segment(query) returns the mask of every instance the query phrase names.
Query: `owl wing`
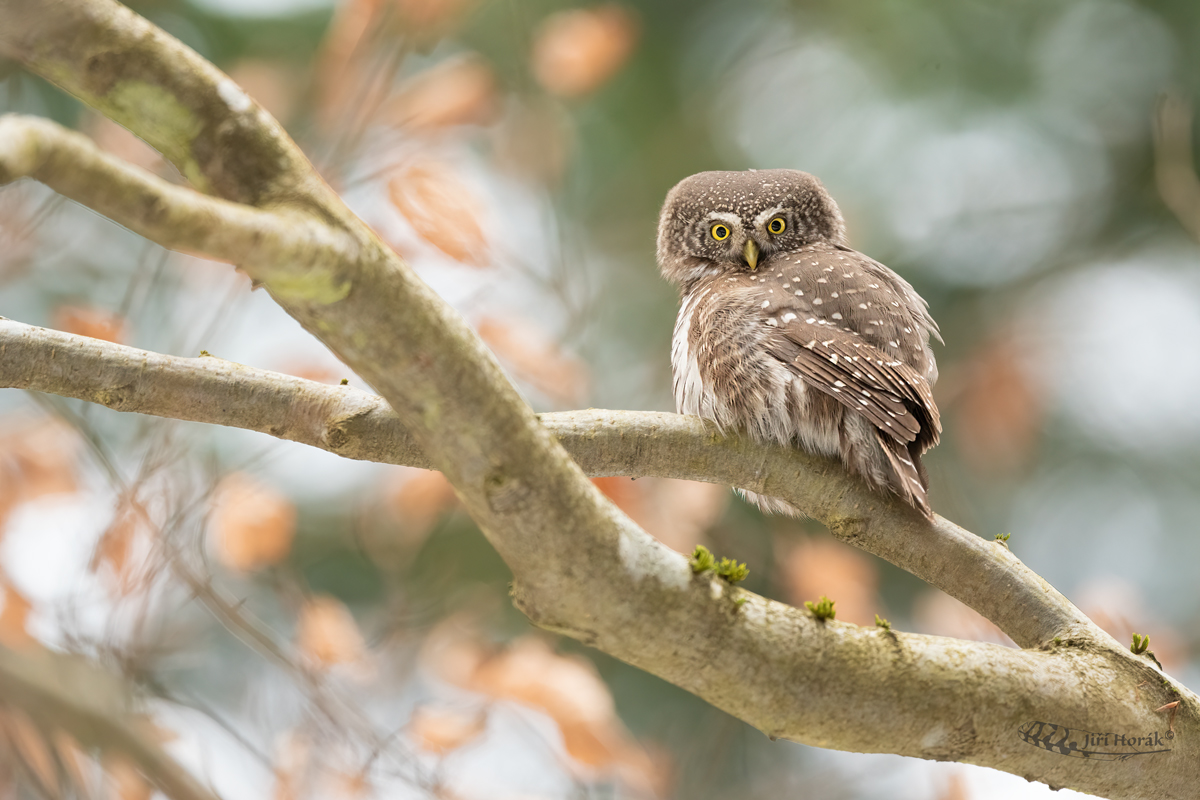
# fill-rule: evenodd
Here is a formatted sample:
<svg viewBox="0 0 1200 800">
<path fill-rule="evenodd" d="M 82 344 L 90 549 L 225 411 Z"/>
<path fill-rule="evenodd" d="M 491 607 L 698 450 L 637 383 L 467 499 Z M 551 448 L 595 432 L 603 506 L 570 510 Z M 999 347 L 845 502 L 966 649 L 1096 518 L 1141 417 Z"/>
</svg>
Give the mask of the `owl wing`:
<svg viewBox="0 0 1200 800">
<path fill-rule="evenodd" d="M 786 313 L 781 316 L 777 334 L 768 340 L 768 351 L 803 377 L 807 385 L 833 397 L 847 407 L 863 414 L 880 431 L 896 441 L 906 445 L 916 443 L 920 453 L 937 443 L 941 429 L 940 418 L 928 381 L 912 367 L 887 355 L 855 333 L 829 324 L 812 316 L 807 317 Z"/>
<path fill-rule="evenodd" d="M 928 311 L 928 303 L 919 295 L 911 284 L 898 274 L 879 262 L 844 245 L 833 245 L 832 249 L 855 260 L 872 275 L 885 281 L 895 293 L 904 298 L 906 307 L 915 317 L 915 321 L 928 332 L 929 336 L 943 342 L 938 325 Z M 936 366 L 933 372 L 936 376 Z"/>
<path fill-rule="evenodd" d="M 768 342 L 770 353 L 798 372 L 808 389 L 816 389 L 861 414 L 874 426 L 880 451 L 887 462 L 890 475 L 885 481 L 899 496 L 926 516 L 932 518 L 927 492 L 928 483 L 919 456 L 938 442 L 941 422 L 928 381 L 910 365 L 887 355 L 854 332 L 826 324 L 812 317 L 798 318 L 780 326 L 779 334 Z M 843 458 L 856 465 L 860 474 L 869 475 L 869 457 L 855 456 L 843 441 Z"/>
<path fill-rule="evenodd" d="M 932 396 L 931 382 L 936 376 L 936 365 L 927 347 L 929 334 L 936 334 L 936 325 L 926 311 L 925 303 L 906 281 L 883 265 L 843 246 L 815 243 L 790 253 L 780 253 L 762 265 L 758 275 L 747 279 L 753 286 L 752 295 L 770 332 L 766 344 L 771 354 L 801 375 L 807 384 L 864 415 L 886 438 L 911 447 L 918 455 L 937 443 L 941 429 L 938 410 Z"/>
</svg>

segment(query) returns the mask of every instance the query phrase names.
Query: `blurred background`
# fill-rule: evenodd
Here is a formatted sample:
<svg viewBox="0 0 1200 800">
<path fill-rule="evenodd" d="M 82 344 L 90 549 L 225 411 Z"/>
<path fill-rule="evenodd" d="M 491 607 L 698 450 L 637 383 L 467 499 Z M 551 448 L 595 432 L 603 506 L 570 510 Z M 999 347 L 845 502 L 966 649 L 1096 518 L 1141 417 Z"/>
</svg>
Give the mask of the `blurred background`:
<svg viewBox="0 0 1200 800">
<path fill-rule="evenodd" d="M 1200 75 L 1200 6 L 1190 0 L 1062 2 L 644 0 L 594 6 L 534 0 L 161 0 L 132 7 L 224 69 L 287 127 L 332 186 L 476 328 L 537 410 L 595 407 L 673 410 L 668 349 L 678 298 L 657 274 L 652 245 L 660 203 L 672 184 L 697 170 L 790 167 L 816 173 L 842 206 L 854 246 L 902 273 L 928 301 L 944 335 L 936 394 L 947 432 L 928 458 L 935 510 L 987 538 L 1007 532 L 1014 552 L 1122 641 L 1143 632 L 1168 671 L 1197 687 L 1200 638 L 1200 410 L 1200 258 L 1200 189 L 1192 166 L 1190 97 Z M 158 740 L 226 798 L 423 797 L 476 799 L 798 797 L 960 800 L 1051 796 L 1047 788 L 987 769 L 826 751 L 775 741 L 640 670 L 532 628 L 507 600 L 509 574 L 436 473 L 346 461 L 256 434 L 153 419 L 11 390 L 0 394 L 0 643 L 86 653 L 138 685 Z M 370 390 L 231 266 L 167 252 L 27 181 L 0 190 L 0 315 L 169 354 L 220 358 Z M 870 625 L 878 613 L 899 629 L 1012 644 L 981 617 L 903 572 L 834 540 L 816 523 L 763 517 L 721 487 L 659 480 L 598 479 L 599 486 L 651 532 L 683 552 L 700 543 L 750 564 L 749 589 L 796 604 L 828 594 L 843 620 Z M 86 760 L 70 786 L 42 773 L 27 719 L 0 717 L 0 782 L 17 797 L 40 790 L 143 799 L 151 790 L 126 762 Z M 0 110 L 43 115 L 84 131 L 106 149 L 174 181 L 181 178 L 146 144 L 13 64 L 0 62 Z"/>
</svg>

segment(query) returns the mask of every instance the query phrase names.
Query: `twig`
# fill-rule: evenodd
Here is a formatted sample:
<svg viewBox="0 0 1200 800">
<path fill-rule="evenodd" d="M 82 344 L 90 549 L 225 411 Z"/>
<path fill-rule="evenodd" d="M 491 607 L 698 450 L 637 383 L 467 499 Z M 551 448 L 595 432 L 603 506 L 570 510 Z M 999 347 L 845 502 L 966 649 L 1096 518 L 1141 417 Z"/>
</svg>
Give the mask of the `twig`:
<svg viewBox="0 0 1200 800">
<path fill-rule="evenodd" d="M 1083 616 L 1010 553 L 994 553 L 983 540 L 943 519 L 931 525 L 908 513 L 903 504 L 865 488 L 833 463 L 789 448 L 757 445 L 734 437 L 721 437 L 698 418 L 653 412 L 591 410 L 540 415 L 540 420 L 588 474 L 679 478 L 728 484 L 783 497 L 831 527 L 835 534 L 908 570 L 980 611 L 1022 646 L 1035 646 L 1056 636 L 1067 638 Z M 383 399 L 345 386 L 331 386 L 209 357 L 195 359 L 168 356 L 5 320 L 0 322 L 0 384 L 78 398 L 120 410 L 249 429 L 316 447 L 350 458 L 428 468 L 434 465 Z M 997 605 L 989 586 L 1011 599 Z"/>
</svg>

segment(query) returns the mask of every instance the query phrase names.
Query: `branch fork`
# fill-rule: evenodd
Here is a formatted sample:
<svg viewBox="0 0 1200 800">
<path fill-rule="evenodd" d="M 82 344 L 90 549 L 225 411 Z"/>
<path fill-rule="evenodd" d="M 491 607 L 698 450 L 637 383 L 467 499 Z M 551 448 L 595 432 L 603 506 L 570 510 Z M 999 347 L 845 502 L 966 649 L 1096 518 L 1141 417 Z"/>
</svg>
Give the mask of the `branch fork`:
<svg viewBox="0 0 1200 800">
<path fill-rule="evenodd" d="M 0 384 L 80 398 L 117 409 L 254 429 L 352 457 L 440 469 L 514 574 L 514 601 L 537 624 L 566 633 L 682 687 L 775 737 L 839 749 L 971 762 L 1115 798 L 1192 796 L 1200 753 L 1200 706 L 1195 695 L 1110 638 L 1008 550 L 940 518 L 929 521 L 894 499 L 870 491 L 824 458 L 720 435 L 700 420 L 671 414 L 593 410 L 535 416 L 476 336 L 329 188 L 275 121 L 201 57 L 113 0 L 0 0 L 0 50 L 136 133 L 175 164 L 196 189 L 178 187 L 100 152 L 86 139 L 40 119 L 0 117 L 0 184 L 30 177 L 168 248 L 207 254 L 237 264 L 379 393 L 378 397 L 343 387 L 328 387 L 215 359 L 180 359 L 0 320 Z M 827 525 L 834 535 L 887 559 L 974 607 L 1012 637 L 1023 650 L 849 625 L 741 591 L 737 605 L 713 597 L 714 576 L 694 577 L 686 559 L 649 537 L 595 490 L 587 474 L 675 477 L 724 483 L 787 500 Z M 1159 730 L 1175 732 L 1168 752 L 1127 754 L 1108 767 L 1055 748 L 1055 736 Z"/>
</svg>

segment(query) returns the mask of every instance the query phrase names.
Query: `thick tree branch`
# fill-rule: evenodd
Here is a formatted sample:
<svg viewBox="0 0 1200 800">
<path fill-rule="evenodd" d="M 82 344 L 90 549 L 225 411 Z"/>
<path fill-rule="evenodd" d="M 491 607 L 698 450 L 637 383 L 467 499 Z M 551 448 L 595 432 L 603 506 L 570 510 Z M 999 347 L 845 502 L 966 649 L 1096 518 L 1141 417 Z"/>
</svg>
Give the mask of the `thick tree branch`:
<svg viewBox="0 0 1200 800">
<path fill-rule="evenodd" d="M 23 710 L 51 741 L 54 731 L 67 731 L 87 749 L 130 759 L 153 785 L 172 800 L 217 800 L 216 796 L 173 759 L 153 740 L 148 726 L 139 724 L 133 715 L 134 693 L 124 682 L 81 658 L 59 654 L 35 648 L 18 651 L 0 647 L 0 696 L 5 704 Z"/>
<path fill-rule="evenodd" d="M 1021 730 L 1038 721 L 1089 732 L 1109 728 L 1168 732 L 1158 707 L 1178 697 L 1195 698 L 1094 628 L 1078 611 L 1002 546 L 979 538 L 942 519 L 931 525 L 899 503 L 872 492 L 832 463 L 786 448 L 762 446 L 717 434 L 701 420 L 672 414 L 591 410 L 541 416 L 545 425 L 590 474 L 650 475 L 734 483 L 777 495 L 808 508 L 856 544 L 888 558 L 978 608 L 1017 638 L 1045 646 L 1041 653 L 816 621 L 808 613 L 689 575 L 664 559 L 624 600 L 624 627 L 620 645 L 601 628 L 590 643 L 668 678 L 775 735 L 842 749 L 877 750 L 884 740 L 894 752 L 999 766 L 1051 782 L 1088 789 L 1070 769 L 1055 777 L 1058 760 L 1073 768 L 1077 759 L 1048 753 L 1021 740 Z M 176 358 L 3 320 L 0 324 L 0 384 L 76 397 L 118 409 L 256 430 L 354 458 L 427 467 L 432 464 L 382 399 L 347 387 L 325 385 L 213 358 Z M 597 587 L 619 577 L 622 570 L 598 570 L 578 579 Z M 1184 716 L 1176 716 L 1171 758 L 1182 757 Z M 1113 681 L 1132 690 L 1132 696 L 1112 696 Z M 513 570 L 541 568 L 536 560 Z"/>
<path fill-rule="evenodd" d="M 173 163 L 198 191 L 257 207 L 293 207 L 349 228 L 355 218 L 319 176 L 279 124 L 227 76 L 195 52 L 122 5 L 110 1 L 68 0 L 0 0 L 0 54 L 13 58 L 141 137 Z"/>
<path fill-rule="evenodd" d="M 0 186 L 24 177 L 32 178 L 166 248 L 201 253 L 224 260 L 257 263 L 279 260 L 353 260 L 356 245 L 345 233 L 304 214 L 266 211 L 204 195 L 188 188 L 177 186 L 99 150 L 90 139 L 44 119 L 15 115 L 0 116 Z"/>
<path fill-rule="evenodd" d="M 1053 640 L 1098 635 L 1088 620 L 1066 599 L 998 543 L 982 539 L 942 518 L 932 525 L 893 497 L 872 492 L 833 461 L 796 450 L 723 436 L 698 418 L 657 412 L 591 410 L 540 415 L 544 425 L 589 475 L 680 478 L 725 484 L 782 497 L 807 510 L 842 539 L 886 559 L 979 610 L 1022 646 L 1036 647 Z M 330 386 L 211 357 L 187 358 L 167 356 L 0 318 L 0 386 L 29 389 L 90 401 L 118 410 L 248 429 L 317 447 L 348 458 L 429 468 L 434 465 L 383 399 L 348 387 Z"/>
<path fill-rule="evenodd" d="M 465 324 L 341 203 L 277 125 L 220 72 L 186 48 L 111 0 L 0 0 L 0 48 L 137 133 L 165 154 L 198 189 L 266 210 L 293 209 L 343 231 L 355 245 L 351 260 L 324 251 L 295 262 L 292 252 L 262 247 L 238 263 L 287 309 L 381 393 L 424 454 L 452 481 L 465 505 L 514 572 L 514 600 L 532 619 L 660 675 L 773 734 L 822 746 L 969 761 L 1116 797 L 1186 797 L 1192 792 L 1200 729 L 1195 696 L 1167 682 L 1147 662 L 1128 653 L 1053 595 L 1049 621 L 1021 626 L 1020 605 L 1036 602 L 1038 583 L 1012 558 L 943 522 L 931 527 L 917 518 L 885 517 L 887 501 L 843 485 L 796 482 L 796 460 L 767 471 L 762 450 L 745 451 L 749 489 L 789 497 L 853 542 L 875 541 L 882 552 L 904 551 L 922 575 L 961 568 L 941 565 L 945 543 L 934 534 L 944 527 L 980 560 L 1001 559 L 996 570 L 985 570 L 991 615 L 1004 616 L 1025 644 L 1041 643 L 1047 652 L 1020 651 L 820 623 L 802 611 L 735 591 L 716 580 L 693 577 L 683 559 L 648 537 L 601 496 L 508 383 L 494 360 Z M 1125 733 L 1163 731 L 1163 693 L 1181 697 L 1170 752 L 1134 757 L 1101 772 L 1094 761 L 1051 752 L 1020 739 L 1019 727 L 1039 720 L 1068 729 Z M 730 452 L 750 445 L 730 441 Z"/>
<path fill-rule="evenodd" d="M 554 562 L 547 572 L 518 575 L 516 595 L 530 608 L 565 619 L 589 617 L 598 598 L 558 585 L 557 578 L 580 569 L 580 564 L 613 562 L 623 538 L 645 536 L 592 486 L 510 385 L 490 353 L 455 312 L 438 297 L 331 192 L 287 135 L 224 75 L 180 43 L 111 0 L 0 0 L 0 48 L 22 60 L 26 65 L 133 130 L 163 152 L 199 188 L 265 209 L 296 208 L 345 231 L 358 246 L 354 260 L 327 258 L 327 252 L 296 261 L 292 252 L 257 251 L 254 259 L 238 263 L 290 312 L 385 397 L 429 456 L 455 486 L 470 513 L 509 565 L 537 556 Z M 569 541 L 562 533 L 569 530 L 578 531 Z"/>
</svg>

